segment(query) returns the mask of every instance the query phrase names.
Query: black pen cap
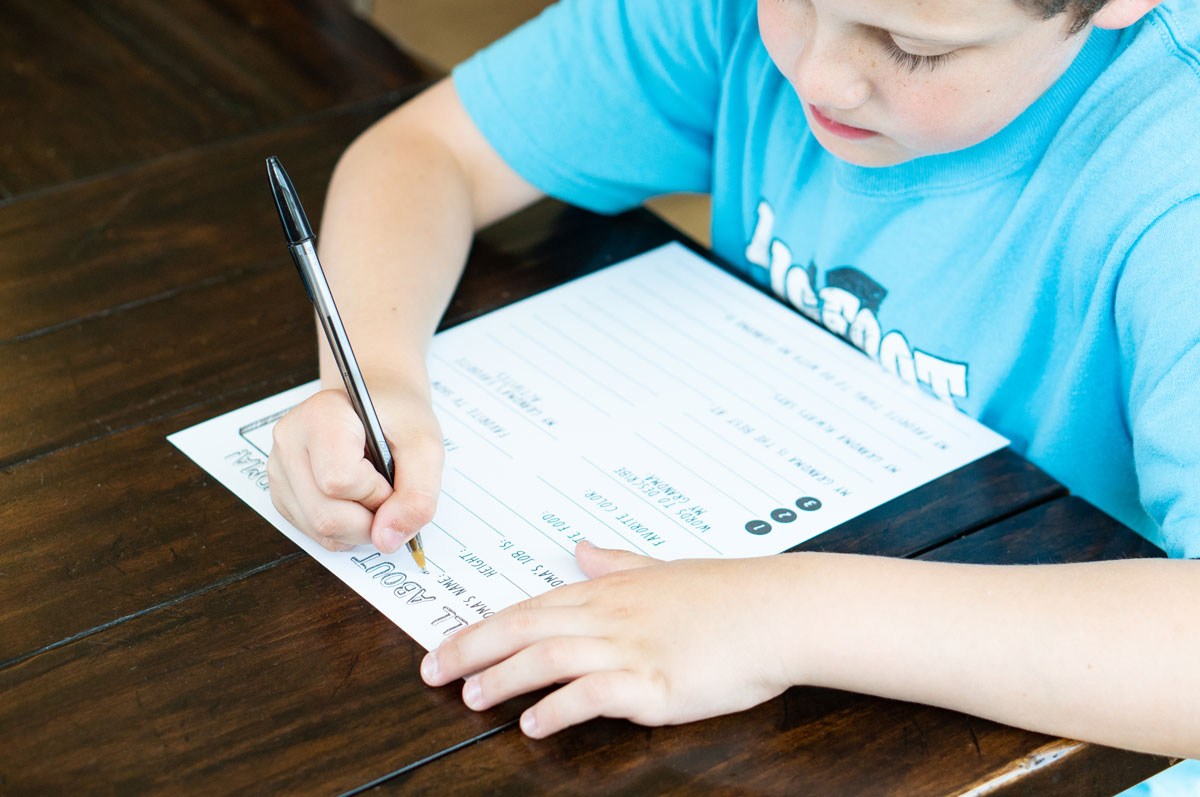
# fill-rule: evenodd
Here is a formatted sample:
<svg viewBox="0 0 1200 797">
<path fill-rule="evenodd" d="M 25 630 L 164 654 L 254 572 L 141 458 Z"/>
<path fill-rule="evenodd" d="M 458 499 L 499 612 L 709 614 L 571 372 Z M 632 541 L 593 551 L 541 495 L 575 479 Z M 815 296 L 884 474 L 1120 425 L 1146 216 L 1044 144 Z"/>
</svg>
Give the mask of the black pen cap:
<svg viewBox="0 0 1200 797">
<path fill-rule="evenodd" d="M 312 230 L 294 187 L 289 177 L 277 157 L 271 155 L 266 162 L 270 184 L 285 234 L 290 245 L 295 245 L 314 237 Z"/>
</svg>

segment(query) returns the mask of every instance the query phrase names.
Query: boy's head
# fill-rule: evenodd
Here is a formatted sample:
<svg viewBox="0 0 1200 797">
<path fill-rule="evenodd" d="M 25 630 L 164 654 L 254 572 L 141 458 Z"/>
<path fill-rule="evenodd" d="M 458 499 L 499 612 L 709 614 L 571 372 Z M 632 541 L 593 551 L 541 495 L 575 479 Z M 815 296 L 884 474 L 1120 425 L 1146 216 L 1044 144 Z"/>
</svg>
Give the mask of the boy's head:
<svg viewBox="0 0 1200 797">
<path fill-rule="evenodd" d="M 1048 20 L 1065 13 L 1071 15 L 1071 33 L 1076 33 L 1084 29 L 1089 23 L 1096 12 L 1105 4 L 1107 0 L 1017 0 L 1018 4 Z"/>
<path fill-rule="evenodd" d="M 822 145 L 838 158 L 864 166 L 889 166 L 922 156 L 964 149 L 992 136 L 1023 112 L 1065 72 L 1082 47 L 1092 27 L 1121 28 L 1134 24 L 1162 0 L 801 0 L 758 0 L 759 29 L 770 56 L 802 99 L 811 128 Z"/>
</svg>

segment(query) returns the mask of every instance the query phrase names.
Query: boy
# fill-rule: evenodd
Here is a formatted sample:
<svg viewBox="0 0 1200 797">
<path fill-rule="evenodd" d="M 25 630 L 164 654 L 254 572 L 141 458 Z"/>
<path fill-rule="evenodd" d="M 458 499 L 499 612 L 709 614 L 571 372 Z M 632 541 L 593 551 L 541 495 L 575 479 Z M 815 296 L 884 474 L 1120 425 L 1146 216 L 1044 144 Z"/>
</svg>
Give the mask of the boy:
<svg viewBox="0 0 1200 797">
<path fill-rule="evenodd" d="M 521 716 L 522 730 L 537 738 L 602 714 L 652 724 L 684 722 L 755 705 L 798 683 L 827 686 L 934 704 L 1049 733 L 1174 756 L 1200 756 L 1200 631 L 1193 618 L 1200 591 L 1200 557 L 1200 441 L 1195 422 L 1200 346 L 1195 259 L 1200 236 L 1200 167 L 1193 149 L 1200 123 L 1200 61 L 1194 0 L 803 0 L 575 0 L 554 8 L 369 130 L 347 151 L 332 180 L 321 239 L 325 260 L 398 461 L 395 492 L 362 457 L 362 429 L 343 396 L 328 352 L 321 351 L 325 390 L 280 421 L 270 466 L 273 500 L 287 518 L 332 549 L 370 541 L 391 553 L 432 517 L 443 455 L 424 367 L 425 346 L 452 291 L 474 231 L 548 193 L 600 211 L 616 211 L 668 190 L 712 190 L 714 249 L 889 370 L 986 422 L 1067 486 L 1166 548 L 1175 559 L 1036 567 L 978 567 L 826 554 L 668 563 L 581 544 L 576 556 L 589 581 L 561 588 L 465 630 L 424 659 L 421 676 L 435 686 L 466 676 L 465 703 L 480 710 L 526 691 L 565 682 Z M 1061 605 L 1070 629 L 1042 610 Z M 733 601 L 713 584 L 738 584 Z"/>
</svg>

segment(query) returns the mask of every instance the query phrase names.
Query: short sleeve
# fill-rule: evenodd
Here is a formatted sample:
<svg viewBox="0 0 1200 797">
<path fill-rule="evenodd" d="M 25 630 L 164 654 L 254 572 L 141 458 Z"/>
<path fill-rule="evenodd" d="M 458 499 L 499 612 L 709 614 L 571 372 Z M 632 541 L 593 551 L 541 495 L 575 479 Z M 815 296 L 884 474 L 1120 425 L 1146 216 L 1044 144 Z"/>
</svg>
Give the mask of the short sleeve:
<svg viewBox="0 0 1200 797">
<path fill-rule="evenodd" d="M 1200 195 L 1175 205 L 1148 228 L 1128 254 L 1115 297 L 1117 327 L 1128 388 L 1128 411 L 1140 500 L 1159 527 L 1166 552 L 1173 557 L 1200 558 Z"/>
<path fill-rule="evenodd" d="M 620 212 L 654 195 L 676 191 L 708 191 L 711 183 L 713 138 L 721 81 L 722 39 L 731 36 L 739 8 L 754 5 L 740 0 L 565 0 L 453 70 L 455 89 L 473 120 L 504 160 L 528 181 L 551 196 L 600 212 Z"/>
</svg>

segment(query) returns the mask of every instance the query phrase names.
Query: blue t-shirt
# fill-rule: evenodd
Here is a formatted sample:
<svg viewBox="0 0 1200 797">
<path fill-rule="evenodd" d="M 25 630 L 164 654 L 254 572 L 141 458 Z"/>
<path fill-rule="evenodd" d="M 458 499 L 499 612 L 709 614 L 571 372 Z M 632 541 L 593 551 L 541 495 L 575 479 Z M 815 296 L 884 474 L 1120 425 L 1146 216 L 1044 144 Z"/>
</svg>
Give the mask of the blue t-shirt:
<svg viewBox="0 0 1200 797">
<path fill-rule="evenodd" d="M 713 196 L 713 247 L 721 256 L 898 376 L 915 383 L 1009 437 L 1015 448 L 1081 496 L 1135 529 L 1174 556 L 1200 557 L 1200 81 L 1198 0 L 1170 0 L 1127 31 L 1095 30 L 1065 75 L 1005 130 L 968 149 L 884 168 L 857 167 L 828 155 L 808 129 L 800 100 L 769 58 L 759 36 L 754 0 L 567 0 L 454 70 L 455 86 L 467 110 L 500 155 L 521 175 L 548 194 L 599 212 L 618 212 L 666 191 L 710 191 Z"/>
</svg>

